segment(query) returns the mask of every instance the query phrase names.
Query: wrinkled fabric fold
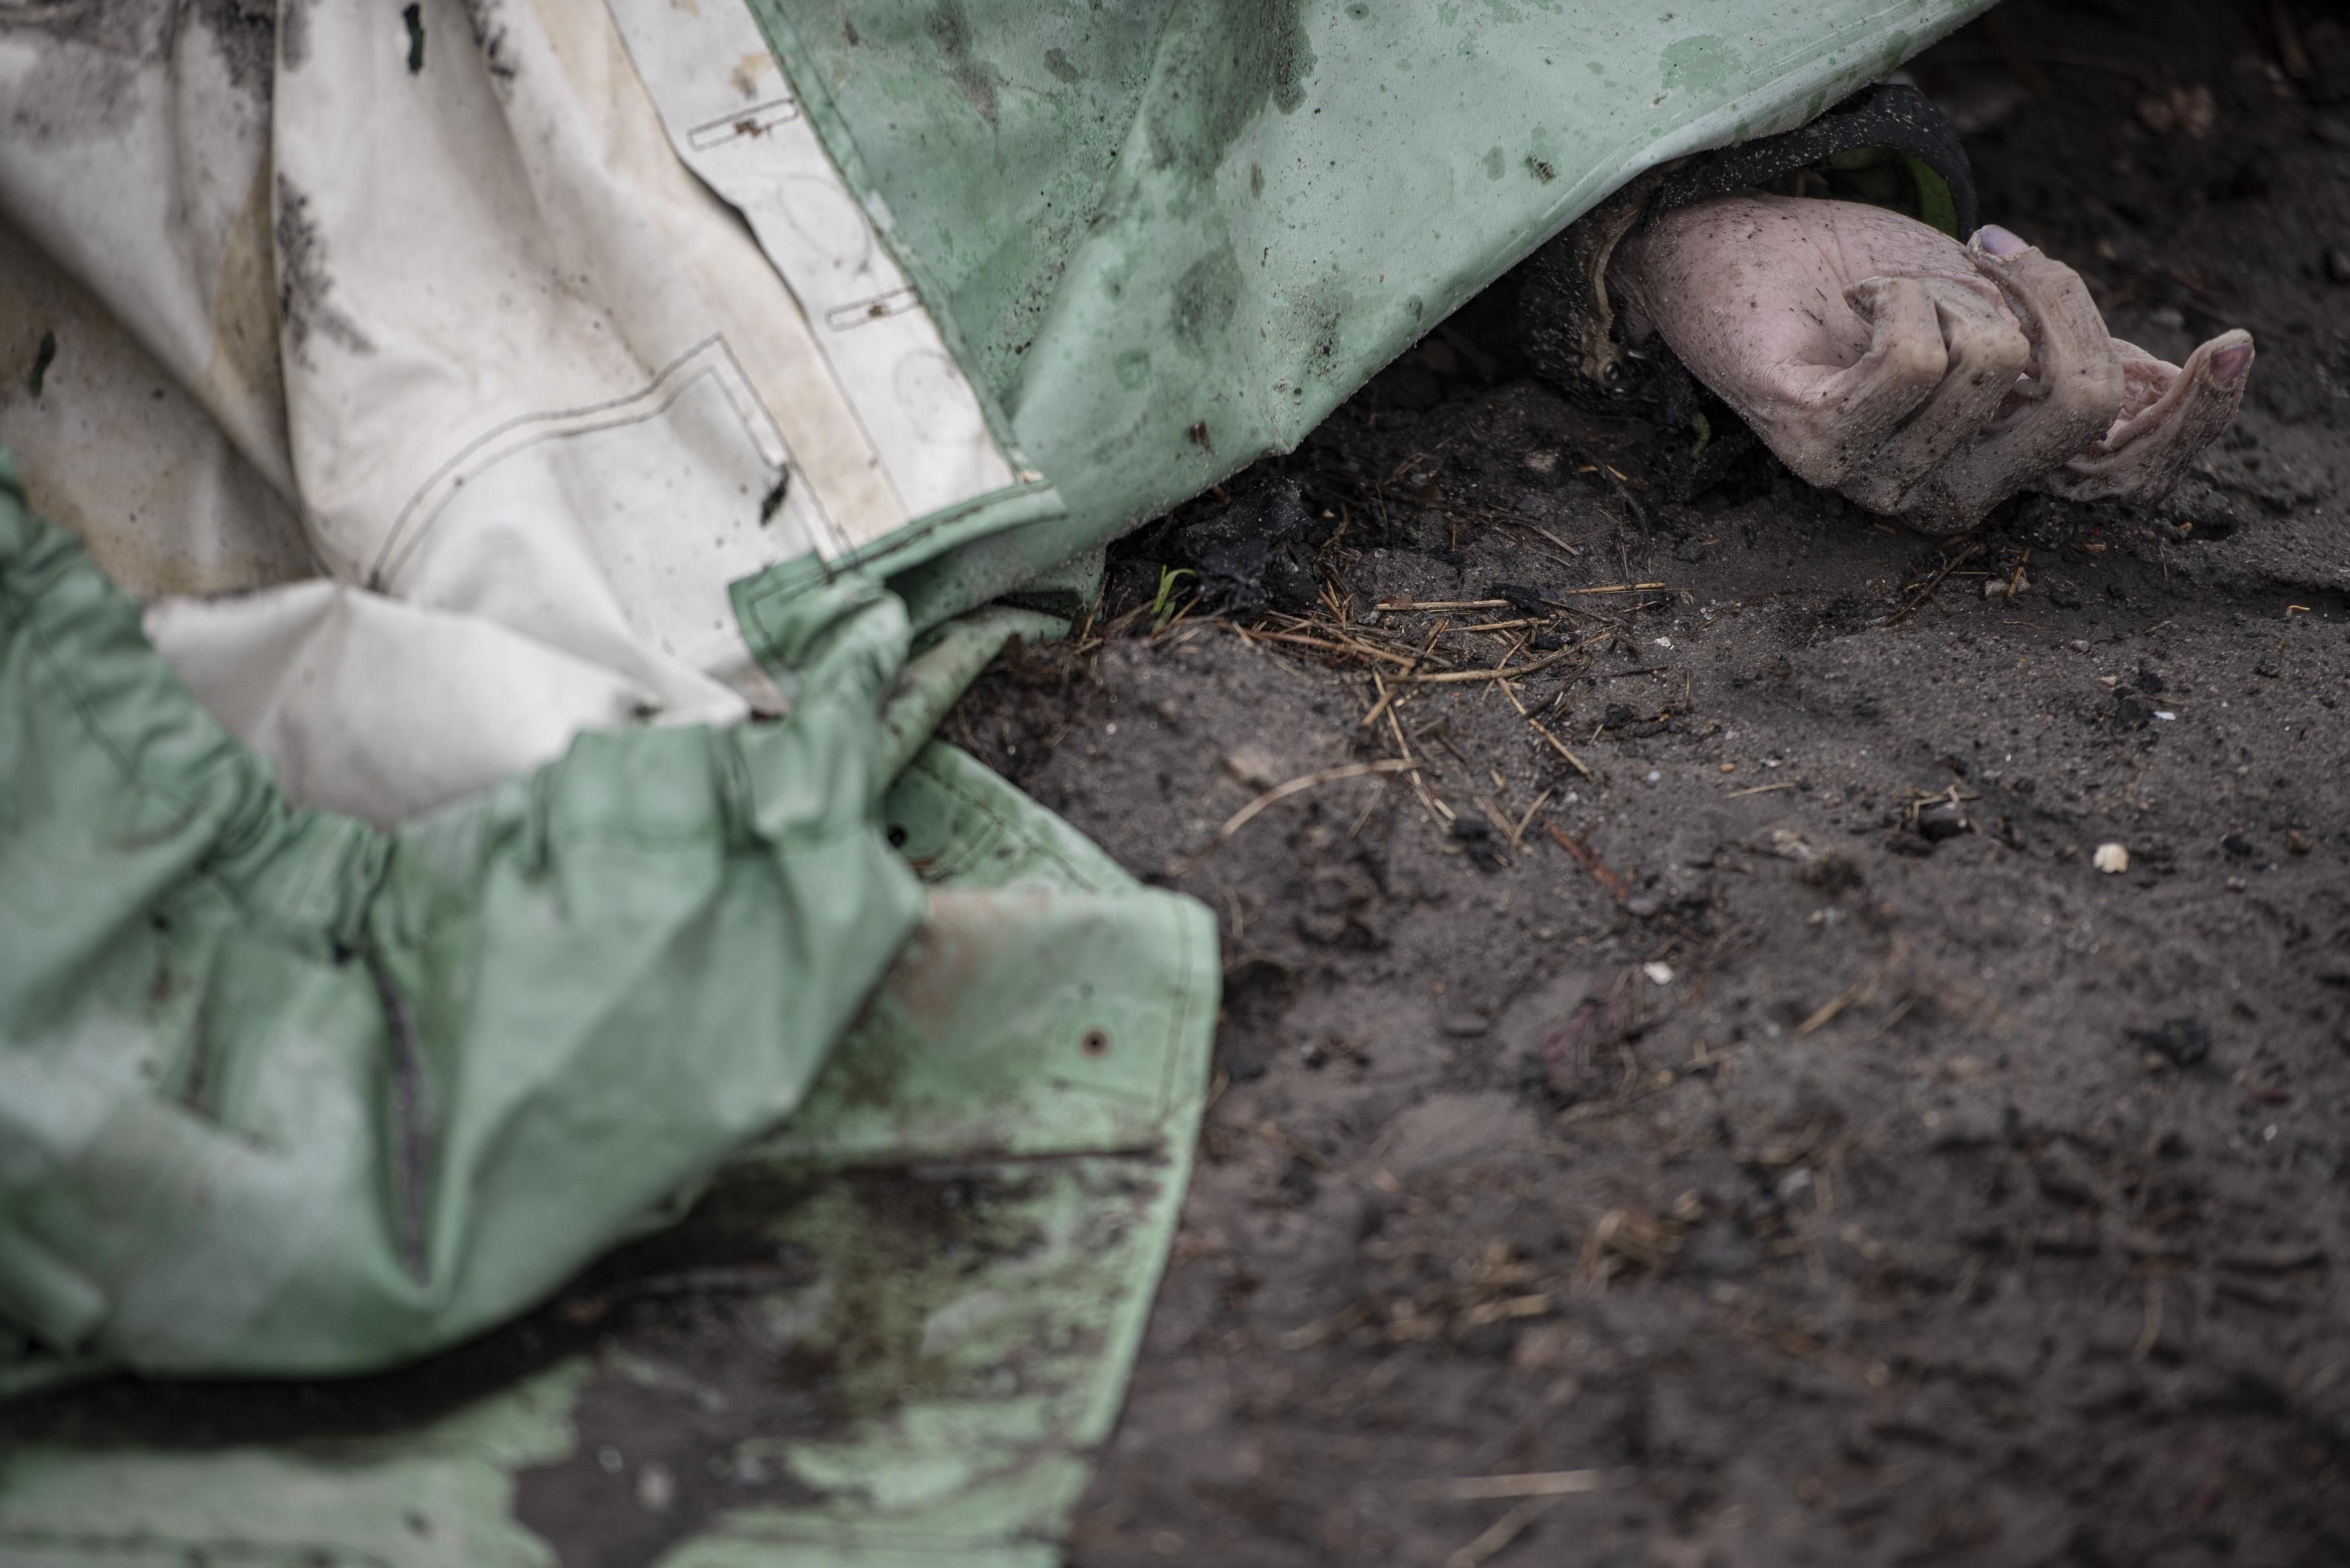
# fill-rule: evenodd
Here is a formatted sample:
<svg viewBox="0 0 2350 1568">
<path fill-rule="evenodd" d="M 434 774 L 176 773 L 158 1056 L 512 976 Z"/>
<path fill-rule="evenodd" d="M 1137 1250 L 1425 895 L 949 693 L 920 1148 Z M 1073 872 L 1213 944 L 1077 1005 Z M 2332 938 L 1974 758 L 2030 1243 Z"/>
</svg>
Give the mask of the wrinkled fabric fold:
<svg viewBox="0 0 2350 1568">
<path fill-rule="evenodd" d="M 684 728 L 583 735 L 559 761 L 390 833 L 282 803 L 268 769 L 205 714 L 140 635 L 138 607 L 109 587 L 68 536 L 31 517 L 11 472 L 0 482 L 0 1316 L 46 1347 L 156 1372 L 339 1373 L 387 1366 L 466 1335 L 533 1303 L 742 1141 L 785 1116 L 921 915 L 921 890 L 877 824 L 877 713 L 907 654 L 903 607 L 872 584 L 847 584 L 810 640 L 801 699 L 785 721 L 724 731 Z"/>
</svg>

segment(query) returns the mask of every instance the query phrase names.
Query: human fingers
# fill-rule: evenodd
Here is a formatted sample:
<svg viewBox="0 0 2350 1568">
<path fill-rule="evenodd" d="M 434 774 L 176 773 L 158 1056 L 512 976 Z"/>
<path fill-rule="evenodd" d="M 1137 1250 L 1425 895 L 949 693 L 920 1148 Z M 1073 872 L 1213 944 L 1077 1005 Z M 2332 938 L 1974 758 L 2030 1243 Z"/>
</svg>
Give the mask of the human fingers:
<svg viewBox="0 0 2350 1568">
<path fill-rule="evenodd" d="M 2033 247 L 2004 249 L 2012 236 L 2002 230 L 1980 232 L 1968 251 L 1978 268 L 1999 287 L 2033 345 L 2033 360 L 1976 441 L 1960 449 L 1914 491 L 1909 510 L 1920 521 L 1940 521 L 1960 528 L 1974 525 L 1997 502 L 2058 467 L 2108 431 L 2122 405 L 2126 379 L 2112 338 L 2077 272 Z"/>
<path fill-rule="evenodd" d="M 2199 346 L 2184 367 L 2175 367 L 2126 342 L 2116 340 L 2128 389 L 2122 410 L 2106 433 L 2036 484 L 2035 488 L 2071 498 L 2149 504 L 2169 493 L 2205 448 L 2225 430 L 2241 405 L 2256 352 L 2250 333 L 2234 328 Z"/>
<path fill-rule="evenodd" d="M 1842 487 L 1848 498 L 1876 512 L 1893 514 L 1903 512 L 1912 491 L 1960 451 L 1978 439 L 2030 361 L 2032 346 L 2012 316 L 1976 287 L 1947 277 L 1913 279 L 1933 302 L 1934 329 L 1944 348 L 1942 374 L 1926 397 L 1886 432 L 1867 462 L 1854 465 Z"/>
</svg>

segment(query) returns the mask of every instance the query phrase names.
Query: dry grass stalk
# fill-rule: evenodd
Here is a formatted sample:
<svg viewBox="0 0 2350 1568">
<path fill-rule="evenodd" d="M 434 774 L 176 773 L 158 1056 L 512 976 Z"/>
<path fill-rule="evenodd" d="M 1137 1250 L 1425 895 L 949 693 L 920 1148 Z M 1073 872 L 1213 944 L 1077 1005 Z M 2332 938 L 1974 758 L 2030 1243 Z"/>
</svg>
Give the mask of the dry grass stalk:
<svg viewBox="0 0 2350 1568">
<path fill-rule="evenodd" d="M 1174 874 L 1179 876 L 1195 867 L 1263 811 L 1283 800 L 1325 784 L 1358 776 L 1418 770 L 1418 763 L 1399 758 L 1344 764 L 1295 778 L 1264 792 L 1235 813 L 1217 831 L 1207 846 L 1180 864 Z"/>
<path fill-rule="evenodd" d="M 1421 1482 L 1413 1490 L 1423 1496 L 1460 1501 L 1477 1501 L 1562 1496 L 1604 1490 L 1607 1472 L 1594 1469 L 1459 1478 Z"/>
<path fill-rule="evenodd" d="M 1529 716 L 1527 722 L 1536 733 L 1540 736 L 1587 781 L 1596 784 L 1599 782 L 1596 774 L 1572 751 L 1538 720 Z"/>
<path fill-rule="evenodd" d="M 1292 632 L 1277 632 L 1235 627 L 1241 635 L 1251 641 L 1265 641 L 1310 647 L 1400 665 L 1408 669 L 1413 668 L 1418 660 L 1373 647 L 1357 639 L 1339 641 Z"/>
<path fill-rule="evenodd" d="M 1522 853 L 1523 849 L 1523 834 L 1531 825 L 1535 815 L 1555 792 L 1546 788 L 1527 809 L 1511 831 L 1513 847 Z"/>
<path fill-rule="evenodd" d="M 1514 1506 L 1497 1521 L 1472 1541 L 1446 1556 L 1444 1568 L 1478 1568 L 1510 1545 L 1539 1516 L 1556 1505 L 1560 1498 L 1553 1496 L 1529 1498 Z"/>
<path fill-rule="evenodd" d="M 1437 684 L 1461 683 L 1503 679 L 1520 680 L 1573 658 L 1596 642 L 1615 635 L 1611 632 L 1573 644 L 1529 663 L 1513 669 L 1499 668 L 1473 670 L 1455 670 L 1429 674 L 1406 674 L 1398 676 L 1397 680 L 1416 684 Z"/>
<path fill-rule="evenodd" d="M 1669 1216 L 1656 1216 L 1636 1209 L 1619 1208 L 1606 1212 L 1587 1237 L 1577 1267 L 1577 1281 L 1592 1293 L 1603 1293 L 1619 1261 L 1634 1268 L 1654 1270 L 1676 1253 L 1687 1231 L 1699 1216 L 1699 1208 L 1685 1196 Z"/>
</svg>

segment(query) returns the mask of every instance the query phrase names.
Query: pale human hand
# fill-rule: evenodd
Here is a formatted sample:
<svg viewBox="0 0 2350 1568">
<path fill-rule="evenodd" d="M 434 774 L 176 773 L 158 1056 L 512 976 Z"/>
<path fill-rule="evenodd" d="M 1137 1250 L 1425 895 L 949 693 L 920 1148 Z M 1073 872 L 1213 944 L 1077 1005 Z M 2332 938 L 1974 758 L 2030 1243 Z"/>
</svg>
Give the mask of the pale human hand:
<svg viewBox="0 0 2350 1568">
<path fill-rule="evenodd" d="M 2026 488 L 2078 500 L 2158 501 L 2236 413 L 2255 357 L 2251 335 L 2238 328 L 2211 338 L 2177 367 L 2109 334 L 2079 275 L 2004 230 L 1986 225 L 1966 245 L 1912 218 L 1869 205 L 1808 198 L 1739 194 L 1667 212 L 1619 244 L 1607 269 L 1627 345 L 1659 334 L 1690 371 L 1730 404 L 1788 467 L 1806 481 L 1930 533 L 1972 528 L 2002 500 Z"/>
</svg>

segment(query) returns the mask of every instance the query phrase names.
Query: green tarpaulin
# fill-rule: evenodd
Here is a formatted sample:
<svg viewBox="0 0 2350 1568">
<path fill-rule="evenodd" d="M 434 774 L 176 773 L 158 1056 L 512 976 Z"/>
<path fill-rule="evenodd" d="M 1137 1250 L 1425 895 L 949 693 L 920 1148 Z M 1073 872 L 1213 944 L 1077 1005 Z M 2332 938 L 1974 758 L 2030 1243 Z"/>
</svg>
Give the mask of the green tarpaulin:
<svg viewBox="0 0 2350 1568">
<path fill-rule="evenodd" d="M 1047 636 L 1090 594 L 1086 552 L 1305 431 L 1445 315 L 1633 174 L 1679 154 L 1796 126 L 1972 15 L 1980 0 L 1705 0 L 1663 11 L 1564 0 L 1098 5 L 730 0 L 537 14 L 448 0 L 368 31 L 291 7 L 257 60 L 172 36 L 123 79 L 181 84 L 176 157 L 74 165 L 101 137 L 36 90 L 41 62 L 104 55 L 112 36 L 0 18 L 0 77 L 51 137 L 1 156 L 0 345 L 43 343 L 40 371 L 0 411 L 27 478 L 0 483 L 0 1381 L 22 1393 L 0 1435 L 0 1562 L 556 1562 L 567 1486 L 627 1485 L 664 1563 L 1046 1560 L 1110 1419 L 1170 1235 L 1202 1091 L 1218 973 L 1207 912 L 1132 879 L 972 761 L 924 739 L 947 703 L 1008 635 Z M 660 1231 L 714 1187 L 699 1217 L 660 1244 L 759 1252 L 721 1345 L 746 1381 L 625 1334 L 515 1352 L 449 1397 L 437 1362 L 411 1376 L 432 1413 L 370 1428 L 226 1414 L 57 1386 L 68 1374 L 352 1376 L 424 1356 L 539 1305 L 612 1245 Z M 186 126 L 219 79 L 241 91 L 192 337 L 109 269 L 103 226 L 140 205 L 103 181 L 190 181 Z M 127 409 L 153 395 L 229 456 L 151 493 L 190 498 L 197 547 L 158 566 L 139 550 L 157 524 L 108 489 L 143 459 L 57 400 L 103 399 L 106 352 Z M 446 288 L 353 254 L 431 226 L 369 158 L 444 180 L 450 223 L 525 212 L 473 198 L 507 178 L 544 232 L 505 249 L 446 244 Z M 472 346 L 436 325 L 410 341 L 402 309 L 571 245 L 578 274 Z M 511 141 L 386 146 L 413 82 Z M 232 303 L 276 302 L 255 371 L 230 376 Z M 830 1395 L 785 1418 L 764 1395 L 820 1362 Z M 599 358 L 562 334 L 608 317 L 636 358 Z M 642 1283 L 549 1308 L 598 1314 Z"/>
</svg>

